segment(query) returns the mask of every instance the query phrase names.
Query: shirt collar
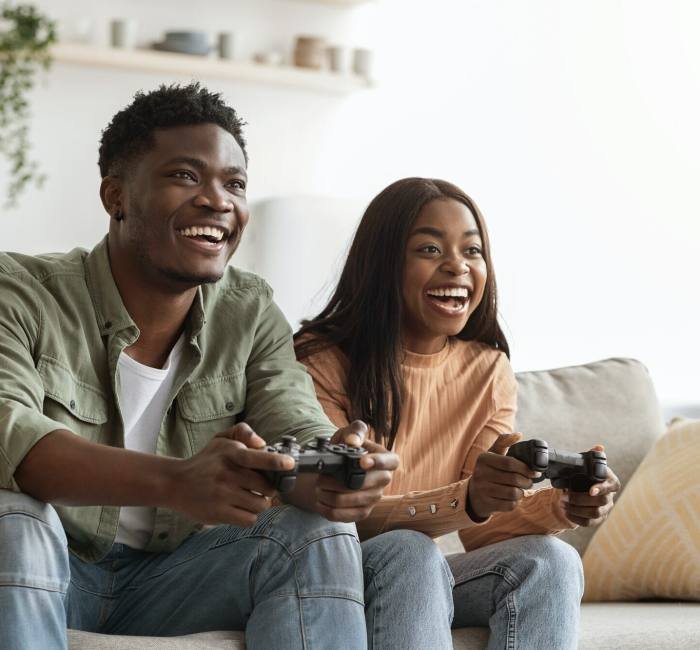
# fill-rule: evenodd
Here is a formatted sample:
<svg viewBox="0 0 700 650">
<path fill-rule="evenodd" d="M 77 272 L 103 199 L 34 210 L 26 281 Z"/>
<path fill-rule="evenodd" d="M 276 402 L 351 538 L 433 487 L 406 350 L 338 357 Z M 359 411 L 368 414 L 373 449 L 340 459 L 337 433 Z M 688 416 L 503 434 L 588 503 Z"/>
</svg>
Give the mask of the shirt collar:
<svg viewBox="0 0 700 650">
<path fill-rule="evenodd" d="M 125 307 L 111 271 L 108 247 L 108 236 L 105 236 L 93 249 L 88 255 L 85 261 L 86 282 L 96 313 L 98 325 L 103 336 L 128 328 L 138 330 Z M 195 341 L 205 323 L 205 312 L 203 292 L 199 286 L 193 304 L 188 316 L 187 330 L 191 342 Z"/>
</svg>

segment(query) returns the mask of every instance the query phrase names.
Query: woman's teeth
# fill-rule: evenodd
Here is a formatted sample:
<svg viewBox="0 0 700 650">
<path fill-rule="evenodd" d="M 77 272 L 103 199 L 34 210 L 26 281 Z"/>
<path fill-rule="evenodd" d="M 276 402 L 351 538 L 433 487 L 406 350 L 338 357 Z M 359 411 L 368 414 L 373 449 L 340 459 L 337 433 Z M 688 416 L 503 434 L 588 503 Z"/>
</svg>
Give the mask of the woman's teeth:
<svg viewBox="0 0 700 650">
<path fill-rule="evenodd" d="M 430 301 L 442 310 L 457 313 L 465 310 L 468 304 L 469 292 L 468 288 L 446 288 L 442 289 L 432 289 L 427 291 Z"/>
</svg>

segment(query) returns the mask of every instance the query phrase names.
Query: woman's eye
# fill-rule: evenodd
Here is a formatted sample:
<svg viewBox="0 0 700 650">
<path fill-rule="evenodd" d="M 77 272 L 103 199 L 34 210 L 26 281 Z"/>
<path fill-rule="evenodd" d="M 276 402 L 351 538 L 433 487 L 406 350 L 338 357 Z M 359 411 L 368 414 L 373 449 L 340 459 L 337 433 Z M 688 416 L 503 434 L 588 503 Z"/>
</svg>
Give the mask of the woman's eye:
<svg viewBox="0 0 700 650">
<path fill-rule="evenodd" d="M 420 248 L 418 251 L 432 254 L 440 252 L 438 248 L 436 246 L 432 245 L 427 245 Z"/>
<path fill-rule="evenodd" d="M 468 248 L 467 249 L 466 251 L 468 255 L 474 256 L 478 256 L 482 255 L 482 249 L 477 246 L 473 246 Z"/>
</svg>

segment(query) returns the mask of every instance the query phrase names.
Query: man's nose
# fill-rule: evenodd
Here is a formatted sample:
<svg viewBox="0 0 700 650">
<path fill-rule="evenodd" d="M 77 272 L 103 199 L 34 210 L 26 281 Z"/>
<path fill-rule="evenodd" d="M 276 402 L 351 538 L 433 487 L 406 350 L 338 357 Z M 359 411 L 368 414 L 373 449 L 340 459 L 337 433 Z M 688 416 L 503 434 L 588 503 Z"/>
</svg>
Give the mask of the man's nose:
<svg viewBox="0 0 700 650">
<path fill-rule="evenodd" d="M 210 183 L 203 187 L 201 192 L 195 197 L 194 202 L 198 207 L 208 207 L 213 211 L 222 213 L 227 212 L 231 212 L 234 208 L 234 204 L 230 194 L 226 191 L 224 187 L 217 183 Z"/>
</svg>

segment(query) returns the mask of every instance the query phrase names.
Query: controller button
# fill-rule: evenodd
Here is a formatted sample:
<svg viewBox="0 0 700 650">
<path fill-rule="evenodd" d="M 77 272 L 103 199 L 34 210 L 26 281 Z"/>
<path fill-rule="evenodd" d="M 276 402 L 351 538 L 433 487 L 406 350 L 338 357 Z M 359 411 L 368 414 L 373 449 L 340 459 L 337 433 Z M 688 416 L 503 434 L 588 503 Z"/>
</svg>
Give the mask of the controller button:
<svg viewBox="0 0 700 650">
<path fill-rule="evenodd" d="M 318 471 L 322 471 L 325 465 L 324 461 L 323 460 L 319 460 L 316 465 L 316 467 Z"/>
<path fill-rule="evenodd" d="M 284 493 L 289 492 L 294 488 L 296 476 L 284 476 L 279 478 L 279 484 L 277 489 L 280 493 Z"/>
<path fill-rule="evenodd" d="M 410 517 L 414 517 L 416 514 L 416 508 L 412 505 L 407 508 L 407 511 Z"/>
<path fill-rule="evenodd" d="M 452 499 L 449 504 L 451 508 L 456 509 L 459 503 L 459 500 L 455 498 L 456 499 Z"/>
<path fill-rule="evenodd" d="M 290 446 L 292 444 L 296 443 L 296 439 L 295 436 L 290 435 L 286 435 L 282 437 L 282 441 L 286 446 Z"/>
</svg>

